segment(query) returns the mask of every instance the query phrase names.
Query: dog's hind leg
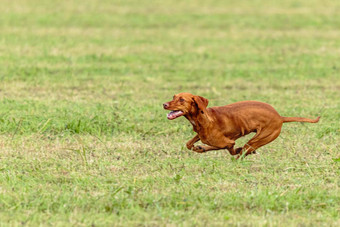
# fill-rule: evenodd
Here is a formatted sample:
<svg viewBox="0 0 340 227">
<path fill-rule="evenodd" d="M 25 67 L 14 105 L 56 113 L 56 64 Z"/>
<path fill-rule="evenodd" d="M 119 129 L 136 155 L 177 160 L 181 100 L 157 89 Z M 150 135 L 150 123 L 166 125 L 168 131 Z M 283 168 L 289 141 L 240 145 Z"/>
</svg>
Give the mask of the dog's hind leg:
<svg viewBox="0 0 340 227">
<path fill-rule="evenodd" d="M 281 131 L 281 126 L 273 130 L 273 128 L 267 129 L 263 129 L 259 132 L 242 147 L 244 148 L 237 148 L 236 151 L 239 152 L 240 156 L 245 152 L 245 156 L 255 153 L 255 150 L 271 142 L 276 139 L 279 135 Z"/>
</svg>

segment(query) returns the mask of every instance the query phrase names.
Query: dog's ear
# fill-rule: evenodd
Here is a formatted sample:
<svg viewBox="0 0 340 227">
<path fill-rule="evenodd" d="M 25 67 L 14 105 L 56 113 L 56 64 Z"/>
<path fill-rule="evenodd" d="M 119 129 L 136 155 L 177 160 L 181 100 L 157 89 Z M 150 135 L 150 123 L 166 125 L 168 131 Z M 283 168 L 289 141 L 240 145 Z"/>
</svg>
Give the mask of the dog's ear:
<svg viewBox="0 0 340 227">
<path fill-rule="evenodd" d="M 193 100 L 196 104 L 198 108 L 198 109 L 202 110 L 206 109 L 206 108 L 208 105 L 208 100 L 206 98 L 199 96 L 195 96 L 194 95 Z"/>
</svg>

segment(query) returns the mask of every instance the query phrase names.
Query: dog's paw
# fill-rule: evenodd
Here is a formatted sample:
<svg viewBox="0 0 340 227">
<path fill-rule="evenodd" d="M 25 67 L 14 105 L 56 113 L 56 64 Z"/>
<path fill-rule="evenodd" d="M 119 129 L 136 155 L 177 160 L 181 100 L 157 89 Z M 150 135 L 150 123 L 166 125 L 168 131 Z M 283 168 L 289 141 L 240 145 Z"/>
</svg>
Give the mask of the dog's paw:
<svg viewBox="0 0 340 227">
<path fill-rule="evenodd" d="M 241 147 L 235 149 L 235 154 L 240 154 L 243 148 Z"/>
<path fill-rule="evenodd" d="M 193 146 L 193 151 L 194 151 L 198 153 L 203 153 L 207 151 L 203 148 L 205 147 L 199 146 L 195 146 L 194 148 Z"/>
<path fill-rule="evenodd" d="M 186 145 L 187 149 L 191 150 L 194 146 L 192 143 L 187 143 Z"/>
</svg>

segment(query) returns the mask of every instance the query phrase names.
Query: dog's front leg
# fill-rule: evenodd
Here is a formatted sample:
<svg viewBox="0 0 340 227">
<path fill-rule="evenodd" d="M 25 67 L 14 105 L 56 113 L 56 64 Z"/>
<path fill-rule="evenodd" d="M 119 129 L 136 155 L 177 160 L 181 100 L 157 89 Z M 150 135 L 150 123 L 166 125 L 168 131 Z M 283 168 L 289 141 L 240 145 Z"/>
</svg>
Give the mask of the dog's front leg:
<svg viewBox="0 0 340 227">
<path fill-rule="evenodd" d="M 204 145 L 200 145 L 198 146 L 193 147 L 193 151 L 197 152 L 198 153 L 202 153 L 212 150 L 218 150 L 222 149 L 217 147 Z"/>
<path fill-rule="evenodd" d="M 187 148 L 190 150 L 194 147 L 194 143 L 198 142 L 200 139 L 198 135 L 195 136 L 195 137 L 190 140 L 186 143 Z"/>
</svg>

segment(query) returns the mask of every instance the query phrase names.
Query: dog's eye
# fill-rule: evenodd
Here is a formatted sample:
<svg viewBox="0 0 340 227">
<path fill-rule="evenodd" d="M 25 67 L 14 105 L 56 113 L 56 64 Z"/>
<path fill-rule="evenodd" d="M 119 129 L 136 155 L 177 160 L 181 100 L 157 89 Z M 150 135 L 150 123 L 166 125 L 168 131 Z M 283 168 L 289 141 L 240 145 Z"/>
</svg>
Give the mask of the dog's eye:
<svg viewBox="0 0 340 227">
<path fill-rule="evenodd" d="M 180 98 L 180 102 L 184 102 L 185 100 L 182 98 Z"/>
</svg>

